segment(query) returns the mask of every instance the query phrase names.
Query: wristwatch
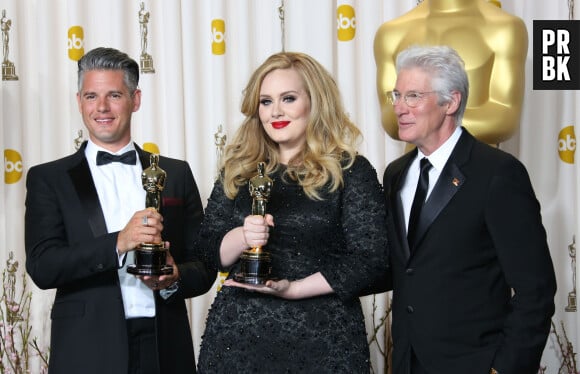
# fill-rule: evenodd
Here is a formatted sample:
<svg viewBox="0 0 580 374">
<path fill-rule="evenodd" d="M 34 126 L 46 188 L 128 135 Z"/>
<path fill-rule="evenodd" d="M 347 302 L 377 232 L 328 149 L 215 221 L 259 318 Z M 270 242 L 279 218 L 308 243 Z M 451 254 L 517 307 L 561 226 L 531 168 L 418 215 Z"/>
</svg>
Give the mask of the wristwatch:
<svg viewBox="0 0 580 374">
<path fill-rule="evenodd" d="M 490 374 L 499 374 L 499 373 L 496 369 L 492 368 L 490 370 Z"/>
</svg>

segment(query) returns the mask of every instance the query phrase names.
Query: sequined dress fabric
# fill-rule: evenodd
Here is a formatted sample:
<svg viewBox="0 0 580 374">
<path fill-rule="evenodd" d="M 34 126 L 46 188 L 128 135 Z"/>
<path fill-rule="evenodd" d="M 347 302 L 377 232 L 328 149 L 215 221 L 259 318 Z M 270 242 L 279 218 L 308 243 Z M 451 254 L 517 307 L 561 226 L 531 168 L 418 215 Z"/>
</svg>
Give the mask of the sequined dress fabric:
<svg viewBox="0 0 580 374">
<path fill-rule="evenodd" d="M 268 244 L 263 248 L 271 254 L 273 272 L 276 277 L 292 280 L 299 279 L 320 271 L 332 287 L 335 294 L 300 300 L 288 300 L 232 287 L 224 287 L 218 292 L 209 312 L 200 350 L 198 373 L 366 373 L 370 371 L 369 352 L 363 314 L 358 295 L 386 265 L 386 244 L 384 198 L 375 170 L 364 157 L 358 155 L 353 166 L 344 173 L 344 187 L 335 192 L 323 194 L 323 201 L 315 201 L 308 198 L 297 183 L 282 180 L 283 168 L 269 175 L 275 181 L 266 211 L 274 216 L 275 227 L 271 228 Z M 217 182 L 208 201 L 205 220 L 201 227 L 200 242 L 209 262 L 217 269 L 219 244 L 226 233 L 233 228 L 242 225 L 244 218 L 251 213 L 251 198 L 248 191 L 241 189 L 233 201 L 224 196 L 221 184 Z M 229 278 L 239 271 L 238 263 L 230 269 Z"/>
</svg>

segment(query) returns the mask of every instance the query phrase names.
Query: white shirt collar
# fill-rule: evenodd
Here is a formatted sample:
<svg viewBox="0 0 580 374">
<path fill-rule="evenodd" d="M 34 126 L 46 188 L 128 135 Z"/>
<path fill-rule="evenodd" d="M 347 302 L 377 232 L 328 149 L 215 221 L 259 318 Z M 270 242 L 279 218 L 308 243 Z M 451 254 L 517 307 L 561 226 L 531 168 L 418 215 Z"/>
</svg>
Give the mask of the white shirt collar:
<svg viewBox="0 0 580 374">
<path fill-rule="evenodd" d="M 428 158 L 434 169 L 441 171 L 446 163 L 459 139 L 462 133 L 462 127 L 458 125 L 455 130 L 449 138 L 436 150 L 430 155 L 426 157 L 419 149 L 418 152 L 417 159 L 419 160 L 424 157 Z"/>
</svg>

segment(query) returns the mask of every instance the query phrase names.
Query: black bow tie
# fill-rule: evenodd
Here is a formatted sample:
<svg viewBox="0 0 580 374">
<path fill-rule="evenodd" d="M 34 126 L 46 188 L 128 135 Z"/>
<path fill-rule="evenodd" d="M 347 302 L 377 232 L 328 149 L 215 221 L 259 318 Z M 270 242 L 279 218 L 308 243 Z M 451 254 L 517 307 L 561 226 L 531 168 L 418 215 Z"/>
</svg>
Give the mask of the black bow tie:
<svg viewBox="0 0 580 374">
<path fill-rule="evenodd" d="M 101 151 L 97 151 L 97 156 L 96 163 L 98 166 L 108 164 L 112 162 L 120 162 L 125 164 L 134 165 L 136 164 L 136 151 L 132 150 L 120 155 L 114 155 L 107 152 Z"/>
</svg>

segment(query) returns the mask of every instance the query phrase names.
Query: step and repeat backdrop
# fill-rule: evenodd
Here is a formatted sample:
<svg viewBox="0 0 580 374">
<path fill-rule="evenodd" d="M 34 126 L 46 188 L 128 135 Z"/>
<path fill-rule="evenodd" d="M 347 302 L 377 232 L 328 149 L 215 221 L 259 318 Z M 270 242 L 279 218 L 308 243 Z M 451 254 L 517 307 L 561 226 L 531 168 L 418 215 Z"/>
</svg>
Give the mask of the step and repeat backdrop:
<svg viewBox="0 0 580 374">
<path fill-rule="evenodd" d="M 390 137 L 382 126 L 373 47 L 376 32 L 382 24 L 396 19 L 420 6 L 430 6 L 414 0 L 107 0 L 0 0 L 2 41 L 2 78 L 0 94 L 0 143 L 4 156 L 4 183 L 0 184 L 0 265 L 4 265 L 2 316 L 5 320 L 11 297 L 18 298 L 25 282 L 31 305 L 23 302 L 12 308 L 19 312 L 28 311 L 26 318 L 39 349 L 44 352 L 49 344 L 50 312 L 55 290 L 41 291 L 24 275 L 24 208 L 26 171 L 32 166 L 71 154 L 87 136 L 76 103 L 78 59 L 90 49 L 101 46 L 113 47 L 125 51 L 141 64 L 142 106 L 133 116 L 133 139 L 145 149 L 189 161 L 205 204 L 215 180 L 218 161 L 224 146 L 241 122 L 240 104 L 243 89 L 252 71 L 271 54 L 282 50 L 306 52 L 319 60 L 336 78 L 350 116 L 361 129 L 364 137 L 360 150 L 374 165 L 381 179 L 386 165 L 404 152 L 406 145 Z M 519 158 L 527 167 L 540 202 L 558 282 L 554 328 L 545 349 L 541 371 L 557 374 L 563 365 L 571 368 L 569 349 L 578 350 L 579 331 L 576 292 L 577 285 L 576 238 L 578 234 L 579 176 L 575 155 L 576 146 L 575 127 L 579 119 L 580 95 L 576 88 L 562 90 L 556 85 L 534 87 L 534 69 L 537 58 L 534 46 L 534 20 L 573 20 L 578 12 L 572 0 L 505 0 L 492 2 L 508 14 L 523 19 L 528 32 L 524 98 L 520 123 L 498 146 Z M 388 372 L 388 315 L 390 294 L 363 297 L 373 369 L 377 373 Z M 221 274 L 213 290 L 189 302 L 192 332 L 197 354 L 208 309 L 225 275 Z M 566 45 L 562 44 L 562 50 L 554 52 L 555 71 L 546 66 L 543 78 L 566 79 Z M 479 39 L 489 42 L 492 49 L 502 47 L 502 40 L 489 40 L 483 33 Z M 32 372 L 39 372 L 43 360 L 34 356 Z M 448 1 L 458 7 L 481 0 Z M 436 36 L 427 35 L 432 43 L 443 43 Z M 11 273 L 17 275 L 15 284 L 8 282 Z M 10 286 L 19 291 L 10 297 Z M 474 33 L 480 33 L 480 27 L 474 24 Z"/>
</svg>

